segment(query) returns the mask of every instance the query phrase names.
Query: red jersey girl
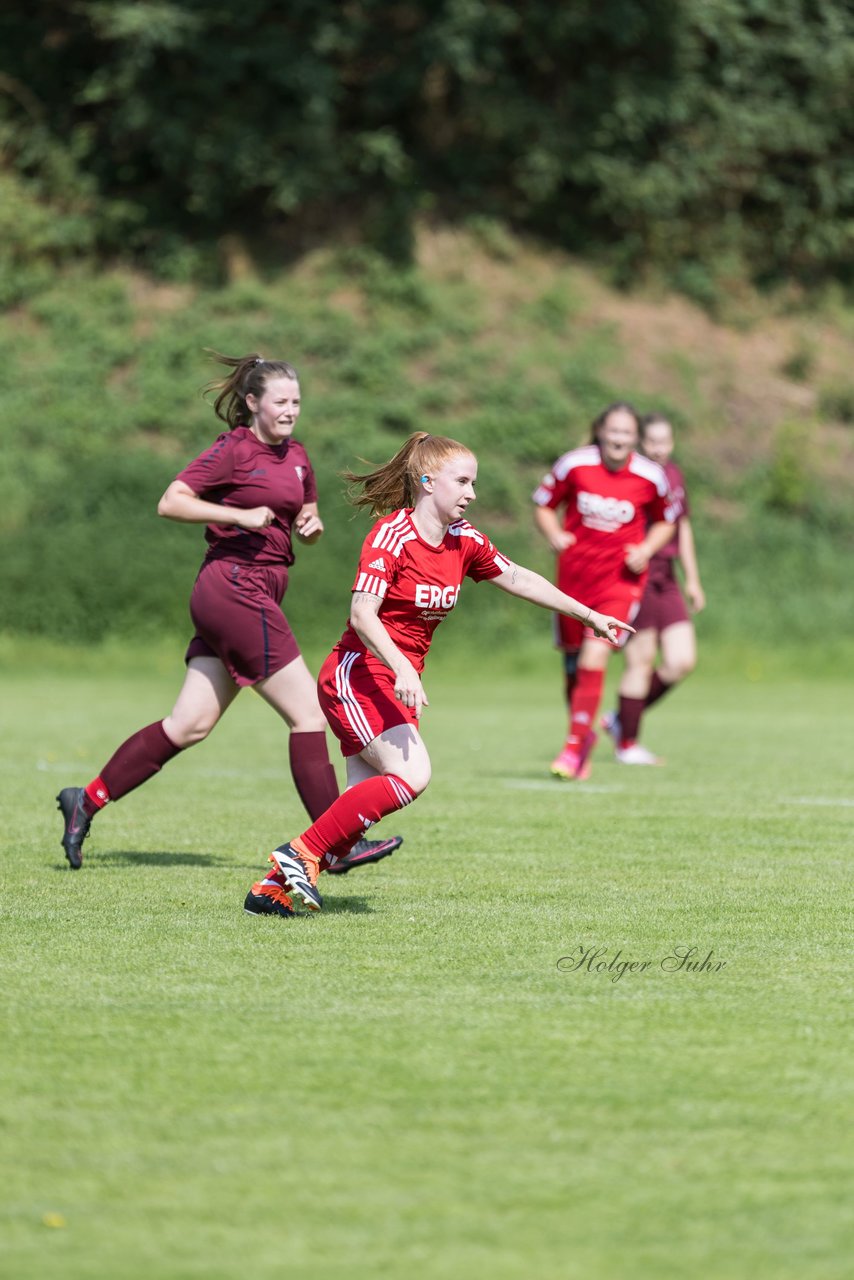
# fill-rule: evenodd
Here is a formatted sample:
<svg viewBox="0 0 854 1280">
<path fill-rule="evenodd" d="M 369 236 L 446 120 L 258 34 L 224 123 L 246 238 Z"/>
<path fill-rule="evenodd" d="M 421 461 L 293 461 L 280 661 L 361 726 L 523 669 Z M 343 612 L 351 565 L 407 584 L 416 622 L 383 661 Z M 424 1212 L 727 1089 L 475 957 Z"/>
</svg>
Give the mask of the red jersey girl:
<svg viewBox="0 0 854 1280">
<path fill-rule="evenodd" d="M 636 452 L 639 418 L 632 406 L 619 402 L 606 408 L 593 423 L 591 444 L 562 455 L 534 494 L 536 525 L 558 556 L 557 580 L 560 590 L 578 592 L 597 609 L 631 623 L 640 605 L 651 557 L 671 538 L 675 513 L 670 504 L 667 482 L 661 467 Z M 563 650 L 570 721 L 565 745 L 550 767 L 553 774 L 570 779 L 589 775 L 589 758 L 598 736 L 592 728 L 600 701 L 608 658 L 613 647 L 575 620 L 558 619 L 558 646 Z"/>
<path fill-rule="evenodd" d="M 316 879 L 326 860 L 347 849 L 371 824 L 414 800 L 430 782 L 431 764 L 419 727 L 423 708 L 429 704 L 420 678 L 435 629 L 456 605 L 464 577 L 491 582 L 511 594 L 572 617 L 613 642 L 625 624 L 577 602 L 532 571 L 514 564 L 464 518 L 473 497 L 478 463 L 464 444 L 416 432 L 387 464 L 366 476 L 350 476 L 360 491 L 354 502 L 390 514 L 378 520 L 365 540 L 355 576 L 349 624 L 320 671 L 319 699 L 331 727 L 338 737 L 347 763 L 348 790 L 304 832 L 272 853 L 273 872 L 250 888 L 243 907 L 253 915 L 274 910 L 264 892 L 277 883 L 283 894 L 294 893 L 313 911 L 323 906 Z"/>
<path fill-rule="evenodd" d="M 311 817 L 322 814 L 339 792 L 328 754 L 324 718 L 318 703 L 315 684 L 280 606 L 293 560 L 293 536 L 310 545 L 323 534 L 313 471 L 305 448 L 292 437 L 302 407 L 297 373 L 291 365 L 254 355 L 216 358 L 232 372 L 210 388 L 218 392 L 214 411 L 229 427 L 214 444 L 180 472 L 159 501 L 158 514 L 181 522 L 205 524 L 208 550 L 191 595 L 190 612 L 196 630 L 186 653 L 187 672 L 172 713 L 126 739 L 88 786 L 64 788 L 56 799 L 64 817 L 63 847 L 72 869 L 82 866 L 82 845 L 94 816 L 111 800 L 117 800 L 152 777 L 178 753 L 207 737 L 243 686 L 252 685 L 288 724 L 290 766 L 296 788 Z M 361 860 L 374 860 L 398 847 L 399 838 L 355 851 Z"/>
</svg>

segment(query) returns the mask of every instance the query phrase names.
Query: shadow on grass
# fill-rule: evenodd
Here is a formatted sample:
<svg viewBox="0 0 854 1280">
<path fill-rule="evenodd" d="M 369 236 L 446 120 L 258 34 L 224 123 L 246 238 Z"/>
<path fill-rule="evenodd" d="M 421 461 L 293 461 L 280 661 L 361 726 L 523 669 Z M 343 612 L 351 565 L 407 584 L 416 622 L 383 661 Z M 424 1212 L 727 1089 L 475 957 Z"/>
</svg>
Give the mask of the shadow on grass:
<svg viewBox="0 0 854 1280">
<path fill-rule="evenodd" d="M 325 916 L 336 914 L 360 914 L 373 913 L 373 908 L 365 898 L 355 896 L 338 898 L 331 897 L 329 889 L 325 889 L 323 896 L 323 910 L 321 914 Z"/>
<path fill-rule="evenodd" d="M 100 867 L 113 867 L 121 865 L 184 866 L 207 867 L 234 867 L 233 861 L 214 855 L 175 851 L 131 850 L 111 850 L 106 852 L 94 854 L 90 859 L 84 860 L 83 869 L 96 870 Z M 68 870 L 67 863 L 63 863 L 61 868 Z"/>
</svg>

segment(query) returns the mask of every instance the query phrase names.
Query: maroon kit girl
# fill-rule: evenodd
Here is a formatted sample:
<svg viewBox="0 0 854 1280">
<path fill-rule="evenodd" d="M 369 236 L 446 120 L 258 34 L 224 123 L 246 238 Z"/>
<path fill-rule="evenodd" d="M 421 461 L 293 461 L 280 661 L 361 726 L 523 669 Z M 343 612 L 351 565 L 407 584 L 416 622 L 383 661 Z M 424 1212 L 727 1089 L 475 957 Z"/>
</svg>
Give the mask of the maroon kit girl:
<svg viewBox="0 0 854 1280">
<path fill-rule="evenodd" d="M 675 439 L 669 419 L 654 412 L 641 418 L 641 447 L 645 455 L 665 469 L 677 528 L 671 538 L 650 560 L 649 575 L 635 623 L 637 633 L 625 647 L 625 669 L 620 682 L 618 709 L 603 716 L 601 725 L 614 740 L 616 760 L 631 765 L 655 765 L 664 763 L 639 742 L 641 721 L 646 711 L 695 669 L 696 661 L 696 638 L 692 616 L 705 608 L 705 597 L 700 578 L 684 478 L 679 467 L 672 460 Z M 684 576 L 684 597 L 675 572 L 678 561 Z"/>
<path fill-rule="evenodd" d="M 171 714 L 131 735 L 86 787 L 67 787 L 56 797 L 65 822 L 62 844 L 72 869 L 82 866 L 82 845 L 94 816 L 110 801 L 116 801 L 152 777 L 177 754 L 207 737 L 243 686 L 253 686 L 290 726 L 289 763 L 297 792 L 312 819 L 323 813 L 339 794 L 335 774 L 328 756 L 324 718 L 317 699 L 316 687 L 280 606 L 287 585 L 294 533 L 305 545 L 315 543 L 325 528 L 318 512 L 315 478 L 306 450 L 292 435 L 301 411 L 300 388 L 296 369 L 283 361 L 268 361 L 254 354 L 238 358 L 216 356 L 231 372 L 209 388 L 218 392 L 213 408 L 229 429 L 175 477 L 159 502 L 158 514 L 176 521 L 206 525 L 207 553 L 190 598 L 190 614 L 196 630 L 185 656 L 188 671 Z M 390 854 L 402 841 L 364 841 L 353 851 L 342 849 L 338 871 Z"/>
<path fill-rule="evenodd" d="M 323 906 L 316 882 L 328 859 L 342 855 L 367 826 L 412 802 L 427 786 L 431 773 L 430 759 L 418 727 L 423 708 L 429 704 L 420 678 L 435 629 L 455 606 L 463 580 L 490 581 L 512 595 L 579 620 L 595 634 L 615 643 L 620 629 L 632 631 L 625 623 L 584 606 L 532 571 L 514 564 L 464 518 L 475 495 L 477 460 L 463 444 L 418 431 L 388 463 L 368 475 L 348 477 L 356 484 L 354 501 L 380 515 L 365 539 L 354 581 L 349 625 L 321 669 L 318 683 L 321 705 L 346 758 L 348 789 L 301 834 L 271 854 L 272 871 L 252 886 L 243 905 L 249 914 L 293 915 L 292 892 L 312 911 Z"/>
</svg>

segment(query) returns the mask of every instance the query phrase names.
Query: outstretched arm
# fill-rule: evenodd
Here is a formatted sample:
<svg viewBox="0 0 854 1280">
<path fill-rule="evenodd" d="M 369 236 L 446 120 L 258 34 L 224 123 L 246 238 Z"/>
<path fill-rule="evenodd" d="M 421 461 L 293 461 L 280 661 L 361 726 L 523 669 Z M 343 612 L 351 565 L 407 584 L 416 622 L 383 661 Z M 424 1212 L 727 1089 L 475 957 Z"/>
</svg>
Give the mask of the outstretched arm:
<svg viewBox="0 0 854 1280">
<path fill-rule="evenodd" d="M 381 602 L 380 597 L 364 592 L 354 592 L 352 598 L 350 620 L 351 625 L 370 653 L 386 665 L 395 675 L 394 694 L 405 706 L 413 708 L 417 719 L 423 707 L 429 704 L 418 674 L 411 662 L 394 643 L 378 615 Z"/>
<path fill-rule="evenodd" d="M 543 608 L 559 612 L 590 627 L 597 636 L 616 644 L 621 630 L 633 633 L 634 629 L 627 624 L 613 617 L 599 613 L 561 591 L 541 575 L 529 569 L 511 563 L 506 571 L 488 580 L 506 592 Z"/>
</svg>

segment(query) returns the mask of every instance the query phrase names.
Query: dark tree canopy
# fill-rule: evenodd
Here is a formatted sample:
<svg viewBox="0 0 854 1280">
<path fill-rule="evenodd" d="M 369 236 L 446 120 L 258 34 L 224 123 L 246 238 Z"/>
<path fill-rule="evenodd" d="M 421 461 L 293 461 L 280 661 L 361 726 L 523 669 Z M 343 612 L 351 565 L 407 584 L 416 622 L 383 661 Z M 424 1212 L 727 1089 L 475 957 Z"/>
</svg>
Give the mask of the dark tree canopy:
<svg viewBox="0 0 854 1280">
<path fill-rule="evenodd" d="M 272 225 L 324 227 L 344 219 L 364 228 L 391 254 L 406 255 L 412 217 L 426 207 L 452 217 L 486 214 L 531 230 L 576 252 L 610 252 L 629 270 L 648 262 L 676 272 L 700 261 L 724 260 L 758 278 L 851 276 L 854 217 L 854 10 L 848 0 L 620 0 L 565 4 L 492 0 L 286 0 L 219 0 L 22 0 L 0 15 L 0 175 L 7 212 L 0 215 L 7 256 L 60 255 L 93 247 L 142 253 L 165 238 L 198 240 Z"/>
</svg>

